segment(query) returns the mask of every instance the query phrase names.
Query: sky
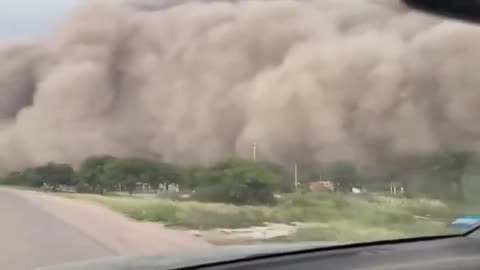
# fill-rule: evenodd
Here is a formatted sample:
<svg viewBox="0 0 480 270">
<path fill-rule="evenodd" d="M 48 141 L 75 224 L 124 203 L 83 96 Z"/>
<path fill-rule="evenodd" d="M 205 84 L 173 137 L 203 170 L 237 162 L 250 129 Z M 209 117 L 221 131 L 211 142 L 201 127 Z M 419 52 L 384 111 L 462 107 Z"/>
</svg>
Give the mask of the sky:
<svg viewBox="0 0 480 270">
<path fill-rule="evenodd" d="M 63 18 L 67 13 L 75 4 L 79 0 L 46 0 L 42 1 L 38 0 L 0 0 L 0 40 L 5 40 L 42 37 L 47 35 L 53 31 L 58 23 L 62 21 Z"/>
</svg>

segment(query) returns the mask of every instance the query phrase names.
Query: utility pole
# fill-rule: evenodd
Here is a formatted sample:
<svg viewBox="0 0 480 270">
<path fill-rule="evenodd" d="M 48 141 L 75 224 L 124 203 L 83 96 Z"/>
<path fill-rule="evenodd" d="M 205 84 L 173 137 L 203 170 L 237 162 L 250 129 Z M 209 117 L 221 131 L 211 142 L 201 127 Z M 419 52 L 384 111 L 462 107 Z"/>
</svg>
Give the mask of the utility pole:
<svg viewBox="0 0 480 270">
<path fill-rule="evenodd" d="M 253 143 L 253 161 L 256 162 L 256 152 L 257 144 L 255 143 Z"/>
<path fill-rule="evenodd" d="M 294 180 L 295 192 L 299 191 L 298 190 L 298 169 L 297 162 L 295 162 L 294 173 Z"/>
</svg>

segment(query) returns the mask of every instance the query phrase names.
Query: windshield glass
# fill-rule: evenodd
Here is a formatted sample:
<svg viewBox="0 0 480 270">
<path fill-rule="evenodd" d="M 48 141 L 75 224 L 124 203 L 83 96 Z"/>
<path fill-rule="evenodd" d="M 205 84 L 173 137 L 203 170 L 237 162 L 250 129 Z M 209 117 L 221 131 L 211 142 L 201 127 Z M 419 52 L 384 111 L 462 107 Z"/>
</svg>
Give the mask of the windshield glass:
<svg viewBox="0 0 480 270">
<path fill-rule="evenodd" d="M 219 245 L 313 242 L 325 245 L 450 234 L 468 230 L 479 220 L 460 220 L 461 226 L 448 225 L 458 217 L 479 215 L 480 169 L 480 101 L 479 84 L 480 28 L 475 25 L 431 16 L 411 10 L 398 1 L 356 0 L 206 1 L 124 1 L 56 1 L 36 2 L 15 0 L 0 2 L 0 214 L 0 237 L 7 248 L 1 245 L 0 264 L 9 269 L 26 266 L 38 266 L 103 257 L 162 254 L 169 251 L 202 250 Z"/>
</svg>

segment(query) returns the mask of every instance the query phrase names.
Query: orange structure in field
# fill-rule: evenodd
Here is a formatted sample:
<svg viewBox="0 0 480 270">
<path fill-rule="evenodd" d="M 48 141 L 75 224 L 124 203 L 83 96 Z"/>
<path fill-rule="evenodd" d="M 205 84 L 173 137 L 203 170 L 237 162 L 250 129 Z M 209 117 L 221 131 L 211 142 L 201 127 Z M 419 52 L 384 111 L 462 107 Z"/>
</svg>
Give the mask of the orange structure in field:
<svg viewBox="0 0 480 270">
<path fill-rule="evenodd" d="M 332 182 L 328 181 L 318 181 L 310 184 L 309 189 L 312 191 L 326 191 L 333 192 L 334 190 L 334 185 Z"/>
</svg>

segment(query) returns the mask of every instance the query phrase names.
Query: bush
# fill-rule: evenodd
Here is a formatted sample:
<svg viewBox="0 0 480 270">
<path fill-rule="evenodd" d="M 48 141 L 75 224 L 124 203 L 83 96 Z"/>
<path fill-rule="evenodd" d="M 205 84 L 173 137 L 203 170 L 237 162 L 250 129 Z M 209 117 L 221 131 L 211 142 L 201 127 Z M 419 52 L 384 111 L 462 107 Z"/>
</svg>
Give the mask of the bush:
<svg viewBox="0 0 480 270">
<path fill-rule="evenodd" d="M 292 194 L 284 197 L 280 202 L 282 206 L 293 207 L 307 207 L 316 205 L 316 200 L 309 194 Z"/>
<path fill-rule="evenodd" d="M 10 173 L 2 177 L 1 182 L 1 184 L 8 185 L 19 185 L 19 186 L 28 184 L 27 183 L 27 178 L 25 175 L 25 173 L 17 172 L 10 172 Z"/>
<path fill-rule="evenodd" d="M 91 193 L 93 191 L 92 189 L 87 183 L 83 182 L 79 182 L 75 187 L 75 191 L 78 193 Z"/>
<path fill-rule="evenodd" d="M 197 188 L 195 189 L 194 198 L 201 201 L 220 202 L 238 204 L 251 204 L 255 205 L 262 204 L 271 205 L 275 203 L 274 193 L 280 186 L 278 182 L 282 178 L 269 168 L 263 165 L 248 161 L 234 159 L 230 159 L 215 164 L 211 167 L 198 170 L 191 176 L 190 181 L 196 183 Z"/>
<path fill-rule="evenodd" d="M 243 186 L 239 184 L 231 185 L 224 184 L 220 184 L 220 185 L 208 187 L 203 187 L 196 190 L 193 196 L 195 200 L 203 202 L 219 202 L 230 203 L 240 205 L 250 204 L 251 205 L 273 205 L 276 201 L 273 194 L 270 190 L 266 189 L 253 189 L 247 186 Z"/>
</svg>

